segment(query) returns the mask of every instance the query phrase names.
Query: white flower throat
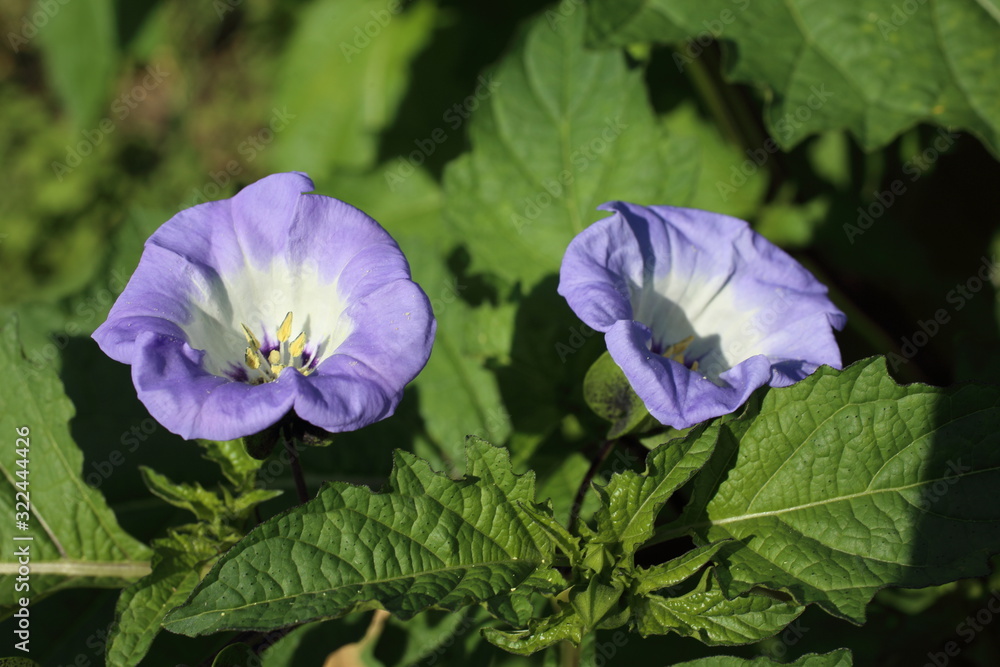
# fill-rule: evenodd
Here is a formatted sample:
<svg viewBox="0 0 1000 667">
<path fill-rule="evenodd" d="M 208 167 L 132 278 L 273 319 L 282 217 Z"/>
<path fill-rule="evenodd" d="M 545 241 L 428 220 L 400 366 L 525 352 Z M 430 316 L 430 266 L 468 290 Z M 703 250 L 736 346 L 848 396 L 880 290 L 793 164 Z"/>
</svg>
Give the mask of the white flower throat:
<svg viewBox="0 0 1000 667">
<path fill-rule="evenodd" d="M 276 380 L 285 367 L 293 368 L 304 375 L 310 375 L 315 369 L 310 354 L 306 353 L 307 336 L 304 331 L 291 340 L 293 313 L 288 312 L 277 330 L 277 347 L 266 350 L 259 340 L 246 324 L 240 323 L 248 345 L 244 355 L 244 364 L 247 370 L 247 381 L 251 384 L 260 384 Z"/>
</svg>

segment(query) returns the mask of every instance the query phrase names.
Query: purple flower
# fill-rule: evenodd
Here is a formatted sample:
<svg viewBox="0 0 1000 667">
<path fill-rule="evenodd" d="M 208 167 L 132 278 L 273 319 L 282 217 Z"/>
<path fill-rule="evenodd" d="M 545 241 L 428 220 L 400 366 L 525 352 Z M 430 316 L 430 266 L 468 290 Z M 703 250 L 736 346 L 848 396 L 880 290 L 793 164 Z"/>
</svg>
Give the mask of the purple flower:
<svg viewBox="0 0 1000 667">
<path fill-rule="evenodd" d="M 615 214 L 588 227 L 570 243 L 561 267 L 559 290 L 576 314 L 591 328 L 605 333 L 607 349 L 653 417 L 667 425 L 680 429 L 736 410 L 760 385 L 787 386 L 804 378 L 823 363 L 840 369 L 841 357 L 831 329 L 842 329 L 847 319 L 828 299 L 826 288 L 790 256 L 750 229 L 745 221 L 700 210 L 661 206 L 646 207 L 613 201 L 600 207 Z"/>
<path fill-rule="evenodd" d="M 293 410 L 303 420 L 332 432 L 356 430 L 393 414 L 405 387 L 428 361 L 436 325 L 427 296 L 411 279 L 408 263 L 394 240 L 379 224 L 359 210 L 336 199 L 305 193 L 315 189 L 310 179 L 300 172 L 271 175 L 249 186 L 230 199 L 202 204 L 176 214 L 148 239 L 136 271 L 94 337 L 106 355 L 130 365 L 139 399 L 162 425 L 183 437 L 225 440 L 260 432 Z"/>
</svg>

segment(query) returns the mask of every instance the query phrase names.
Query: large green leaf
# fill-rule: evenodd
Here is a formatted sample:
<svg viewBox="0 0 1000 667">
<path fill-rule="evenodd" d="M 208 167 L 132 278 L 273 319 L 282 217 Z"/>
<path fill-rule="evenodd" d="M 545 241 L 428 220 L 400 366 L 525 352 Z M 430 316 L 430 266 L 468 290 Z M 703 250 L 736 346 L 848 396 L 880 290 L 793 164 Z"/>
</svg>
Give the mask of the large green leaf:
<svg viewBox="0 0 1000 667">
<path fill-rule="evenodd" d="M 82 478 L 83 455 L 70 437 L 68 423 L 75 412 L 53 367 L 37 368 L 23 358 L 14 319 L 0 327 L 0 364 L 5 370 L 5 379 L 0 388 L 0 429 L 10 440 L 0 455 L 0 472 L 3 476 L 4 493 L 0 494 L 0 507 L 7 519 L 0 523 L 0 539 L 10 546 L 0 560 L 0 604 L 9 609 L 19 598 L 28 597 L 33 604 L 57 590 L 73 587 L 120 587 L 149 573 L 150 550 L 123 531 L 99 491 L 87 485 Z M 19 557 L 16 552 L 27 548 L 30 576 L 18 583 Z M 27 495 L 31 510 L 15 505 L 24 501 Z M 15 519 L 26 524 L 27 530 L 16 528 Z"/>
<path fill-rule="evenodd" d="M 733 44 L 730 74 L 737 80 L 765 86 L 770 102 L 765 116 L 772 136 L 787 149 L 814 132 L 847 127 L 868 151 L 876 149 L 919 121 L 965 129 L 980 137 L 995 153 L 1000 145 L 1000 81 L 990 74 L 1000 63 L 1000 11 L 993 3 L 970 0 L 941 0 L 933 2 L 891 3 L 884 0 L 862 0 L 846 3 L 817 3 L 804 0 L 715 0 L 680 2 L 665 0 L 595 0 L 590 18 L 590 39 L 604 45 L 623 45 L 635 42 L 675 42 L 710 35 Z M 675 63 L 683 70 L 704 48 L 695 42 L 674 52 Z"/>
<path fill-rule="evenodd" d="M 448 219 L 467 241 L 475 268 L 492 272 L 511 282 L 521 280 L 527 290 L 547 274 L 557 271 L 566 247 L 575 234 L 606 214 L 594 210 L 602 202 L 619 199 L 646 204 L 675 203 L 690 190 L 690 183 L 674 183 L 666 167 L 664 137 L 646 99 L 640 70 L 629 70 L 622 54 L 593 52 L 584 49 L 585 9 L 581 7 L 556 25 L 540 17 L 493 73 L 486 74 L 475 94 L 475 107 L 469 127 L 472 150 L 449 165 L 445 173 L 446 208 Z M 676 165 L 677 171 L 692 169 L 693 165 Z"/>
<path fill-rule="evenodd" d="M 273 148 L 276 169 L 306 171 L 319 182 L 326 181 L 333 167 L 369 168 L 375 164 L 379 134 L 392 119 L 406 89 L 408 67 L 430 37 L 438 12 L 434 4 L 427 2 L 416 3 L 403 10 L 404 3 L 381 0 L 319 0 L 304 7 L 280 67 L 276 106 L 290 114 L 291 119 Z"/>
<path fill-rule="evenodd" d="M 467 446 L 468 476 L 458 482 L 431 470 L 426 463 L 398 449 L 388 492 L 376 494 L 366 488 L 335 482 L 322 489 L 316 499 L 262 524 L 226 554 L 201 583 L 187 603 L 167 616 L 164 627 L 174 632 L 195 635 L 227 629 L 266 630 L 380 606 L 404 619 L 430 607 L 456 609 L 512 590 L 531 575 L 542 571 L 559 578 L 550 568 L 554 547 L 539 525 L 521 510 L 520 504 L 534 501 L 534 474 L 513 475 L 507 452 L 475 438 Z"/>
<path fill-rule="evenodd" d="M 1000 476 L 1000 388 L 966 384 L 949 390 L 922 385 L 899 386 L 889 377 L 883 358 L 872 358 L 838 371 L 824 367 L 797 385 L 767 392 L 761 404 L 722 426 L 715 454 L 697 479 L 693 500 L 677 524 L 663 528 L 660 537 L 690 533 L 700 545 L 732 537 L 744 545 L 727 554 L 727 567 L 718 571 L 728 594 L 739 594 L 756 585 L 790 592 L 799 601 L 816 603 L 832 614 L 862 623 L 866 605 L 876 591 L 885 586 L 923 587 L 988 573 L 988 555 L 1000 551 L 1000 507 L 993 500 Z"/>
</svg>

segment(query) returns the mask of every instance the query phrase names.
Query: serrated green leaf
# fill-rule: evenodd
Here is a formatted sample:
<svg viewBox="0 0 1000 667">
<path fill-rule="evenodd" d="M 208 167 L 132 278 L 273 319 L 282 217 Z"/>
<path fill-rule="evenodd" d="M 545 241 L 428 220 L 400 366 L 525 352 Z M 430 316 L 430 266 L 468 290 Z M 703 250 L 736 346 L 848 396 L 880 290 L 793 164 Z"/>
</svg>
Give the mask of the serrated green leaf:
<svg viewBox="0 0 1000 667">
<path fill-rule="evenodd" d="M 579 645 L 583 639 L 586 629 L 585 624 L 572 606 L 567 606 L 555 614 L 531 621 L 527 630 L 515 631 L 503 631 L 493 628 L 484 628 L 483 635 L 489 642 L 509 652 L 519 655 L 530 655 L 565 640 Z"/>
<path fill-rule="evenodd" d="M 368 168 L 374 165 L 377 154 L 379 134 L 392 119 L 406 90 L 409 65 L 429 40 L 438 14 L 437 7 L 431 2 L 387 4 L 384 0 L 322 0 L 306 5 L 298 15 L 298 23 L 280 67 L 276 104 L 291 117 L 273 149 L 276 170 L 304 170 L 319 182 L 327 179 L 333 167 Z M 396 12 L 390 10 L 395 7 L 406 9 Z"/>
<path fill-rule="evenodd" d="M 596 487 L 603 503 L 595 515 L 597 534 L 591 541 L 595 544 L 620 545 L 621 557 L 630 557 L 638 547 L 652 537 L 657 513 L 670 496 L 706 464 L 715 446 L 713 434 L 718 431 L 719 425 L 714 425 L 706 431 L 703 427 L 695 430 L 704 436 L 670 441 L 658 447 L 647 455 L 647 470 L 641 474 L 628 470 L 613 475 L 605 487 Z"/>
<path fill-rule="evenodd" d="M 766 87 L 771 100 L 765 116 L 771 134 L 786 150 L 814 132 L 847 127 L 867 150 L 876 150 L 910 127 L 922 121 L 971 131 L 996 153 L 1000 144 L 1000 82 L 986 73 L 1000 61 L 1000 12 L 993 5 L 965 0 L 944 0 L 919 6 L 916 11 L 905 12 L 900 5 L 874 0 L 829 5 L 796 0 L 784 1 L 710 0 L 706 2 L 677 3 L 664 0 L 599 0 L 591 5 L 590 40 L 605 45 L 625 45 L 637 41 L 676 42 L 708 33 L 735 45 L 730 75 L 737 80 Z M 683 70 L 700 52 L 681 48 L 674 53 L 675 64 Z"/>
<path fill-rule="evenodd" d="M 637 595 L 642 595 L 674 586 L 683 582 L 691 577 L 709 562 L 721 548 L 734 543 L 728 540 L 724 540 L 716 543 L 696 548 L 665 563 L 658 564 L 650 567 L 637 569 L 635 576 L 636 582 L 634 590 Z"/>
<path fill-rule="evenodd" d="M 520 503 L 521 509 L 533 520 L 537 522 L 554 543 L 569 559 L 570 566 L 575 567 L 580 561 L 582 557 L 580 549 L 580 539 L 572 534 L 552 516 L 551 508 L 547 507 L 545 512 L 532 505 Z"/>
<path fill-rule="evenodd" d="M 715 454 L 697 481 L 692 502 L 676 525 L 663 528 L 660 538 L 689 532 L 700 545 L 732 537 L 745 545 L 729 554 L 718 574 L 728 593 L 735 595 L 757 585 L 789 592 L 803 603 L 816 603 L 832 614 L 862 623 L 870 597 L 884 586 L 924 587 L 988 573 L 988 555 L 1000 551 L 1000 508 L 992 500 L 1000 480 L 1000 388 L 970 384 L 946 390 L 919 384 L 899 386 L 888 375 L 883 357 L 860 361 L 841 372 L 825 367 L 794 386 L 768 391 L 760 404 L 723 426 Z"/>
<path fill-rule="evenodd" d="M 128 587 L 122 593 L 116 605 L 116 617 L 109 634 L 106 649 L 106 666 L 111 667 L 131 667 L 139 664 L 147 653 L 160 628 L 162 620 L 168 611 L 182 603 L 198 583 L 201 574 L 197 566 L 198 555 L 192 556 L 192 552 L 164 551 L 160 552 L 151 574 Z"/>
<path fill-rule="evenodd" d="M 680 194 L 667 172 L 662 131 L 644 94 L 641 71 L 629 69 L 622 54 L 587 51 L 583 43 L 586 9 L 578 4 L 558 26 L 540 16 L 494 72 L 486 75 L 479 106 L 468 123 L 472 151 L 449 164 L 445 172 L 446 218 L 468 243 L 474 269 L 493 273 L 512 284 L 520 280 L 526 293 L 546 275 L 557 271 L 568 242 L 590 223 L 607 215 L 594 209 L 600 204 L 615 198 L 649 204 L 677 201 Z M 678 165 L 677 169 L 690 169 L 692 165 Z"/>
<path fill-rule="evenodd" d="M 615 439 L 636 431 L 640 432 L 647 426 L 659 425 L 650 415 L 643 401 L 636 395 L 624 373 L 608 352 L 604 352 L 590 368 L 584 378 L 583 389 L 585 399 L 589 407 L 599 416 L 611 422 L 612 426 L 607 436 L 608 439 Z"/>
<path fill-rule="evenodd" d="M 0 363 L 6 374 L 0 390 L 0 430 L 10 436 L 10 444 L 0 452 L 0 472 L 3 476 L 4 493 L 0 494 L 0 508 L 8 519 L 0 523 L 0 539 L 12 547 L 5 550 L 0 566 L 0 605 L 8 607 L 25 594 L 14 589 L 19 565 L 15 551 L 25 546 L 30 552 L 30 597 L 33 604 L 57 590 L 74 587 L 121 587 L 149 573 L 150 549 L 123 531 L 99 491 L 88 486 L 82 478 L 83 455 L 71 438 L 68 425 L 75 412 L 53 367 L 37 368 L 23 358 L 14 319 L 0 327 Z M 25 509 L 15 505 L 25 499 L 15 494 L 27 492 L 30 506 L 26 519 L 27 530 L 17 530 L 14 516 Z M 18 439 L 26 428 L 28 446 Z M 29 536 L 31 541 L 14 541 Z M 25 457 L 17 453 L 23 448 Z"/>
<path fill-rule="evenodd" d="M 467 478 L 456 481 L 437 473 L 414 456 L 398 449 L 388 491 L 376 494 L 365 488 L 335 482 L 323 488 L 314 500 L 262 524 L 222 557 L 185 605 L 173 611 L 165 621 L 166 629 L 191 636 L 227 629 L 265 630 L 379 606 L 404 619 L 428 608 L 457 609 L 507 592 L 552 562 L 554 545 L 537 524 L 521 511 L 518 503 L 534 501 L 534 475 L 513 475 L 507 451 L 472 438 L 467 445 Z"/>
<path fill-rule="evenodd" d="M 586 628 L 596 628 L 618 606 L 625 588 L 623 582 L 613 579 L 605 583 L 600 576 L 595 576 L 588 582 L 585 588 L 575 588 L 570 594 L 570 602 L 582 622 Z"/>
<path fill-rule="evenodd" d="M 671 632 L 695 638 L 710 646 L 738 645 L 756 642 L 776 634 L 799 616 L 806 607 L 770 596 L 751 593 L 728 600 L 714 580 L 711 571 L 707 571 L 697 589 L 682 596 L 670 597 L 651 595 L 633 597 L 631 606 L 636 630 L 643 636 L 667 634 Z"/>
<path fill-rule="evenodd" d="M 207 490 L 197 483 L 193 484 L 177 483 L 145 466 L 140 466 L 139 471 L 145 484 L 153 494 L 172 505 L 192 512 L 199 521 L 210 521 L 226 511 L 222 500 L 217 494 Z"/>
<path fill-rule="evenodd" d="M 239 439 L 228 441 L 221 441 L 199 440 L 198 444 L 206 450 L 203 457 L 218 464 L 224 476 L 237 491 L 249 490 L 255 487 L 257 473 L 263 462 L 250 456 Z"/>
<path fill-rule="evenodd" d="M 688 661 L 681 663 L 675 663 L 675 667 L 767 667 L 779 665 L 786 665 L 790 667 L 850 667 L 854 664 L 850 649 L 839 649 L 825 654 L 807 654 L 790 663 L 778 662 L 766 657 L 760 657 L 751 659 L 732 656 L 715 656 Z"/>
</svg>

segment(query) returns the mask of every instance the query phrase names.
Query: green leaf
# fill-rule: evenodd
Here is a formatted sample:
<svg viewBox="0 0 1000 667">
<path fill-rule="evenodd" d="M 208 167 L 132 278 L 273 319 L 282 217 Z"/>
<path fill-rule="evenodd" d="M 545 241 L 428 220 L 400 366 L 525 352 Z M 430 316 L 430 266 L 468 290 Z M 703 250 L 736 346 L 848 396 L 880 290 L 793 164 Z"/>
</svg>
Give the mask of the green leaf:
<svg viewBox="0 0 1000 667">
<path fill-rule="evenodd" d="M 121 587 L 149 573 L 150 550 L 123 531 L 100 493 L 82 480 L 83 455 L 70 436 L 68 424 L 75 412 L 53 367 L 38 368 L 24 360 L 14 319 L 0 327 L 0 367 L 5 368 L 5 379 L 0 388 L 0 430 L 11 438 L 0 454 L 0 470 L 5 488 L 0 497 L 0 508 L 8 519 L 0 523 L 0 539 L 12 547 L 4 551 L 0 565 L 0 605 L 11 607 L 25 594 L 14 589 L 19 563 L 15 551 L 26 547 L 30 555 L 30 599 L 34 604 L 57 590 L 74 587 Z M 24 520 L 29 528 L 19 531 L 15 526 L 15 514 L 23 511 L 21 491 L 29 494 L 30 508 Z M 30 537 L 31 541 L 14 539 Z"/>
<path fill-rule="evenodd" d="M 641 70 L 629 70 L 622 54 L 593 52 L 583 48 L 586 8 L 578 5 L 566 20 L 554 25 L 540 16 L 495 71 L 484 76 L 485 85 L 477 92 L 481 101 L 468 126 L 472 151 L 449 164 L 445 172 L 446 211 L 450 222 L 468 244 L 474 268 L 499 276 L 512 284 L 520 280 L 526 293 L 547 274 L 557 271 L 568 242 L 592 222 L 607 215 L 594 209 L 606 201 L 619 199 L 651 204 L 678 200 L 664 157 L 665 140 L 644 93 Z M 693 165 L 676 165 L 680 172 Z"/>
<path fill-rule="evenodd" d="M 647 470 L 641 474 L 628 470 L 613 475 L 605 487 L 596 487 L 603 504 L 596 514 L 597 534 L 592 540 L 593 544 L 620 545 L 622 558 L 630 557 L 638 547 L 652 537 L 656 516 L 663 504 L 707 462 L 715 446 L 713 434 L 717 432 L 718 425 L 707 429 L 699 428 L 695 432 L 704 436 L 670 441 L 653 450 L 647 457 Z"/>
<path fill-rule="evenodd" d="M 305 170 L 318 182 L 327 181 L 333 167 L 369 168 L 375 164 L 379 134 L 391 121 L 406 90 L 410 65 L 430 38 L 439 11 L 432 2 L 413 3 L 397 14 L 390 10 L 405 3 L 388 4 L 383 0 L 320 0 L 304 6 L 279 69 L 276 105 L 290 114 L 290 122 L 273 148 L 276 170 Z"/>
<path fill-rule="evenodd" d="M 44 51 L 46 71 L 53 87 L 66 106 L 77 128 L 95 129 L 102 110 L 110 98 L 118 54 L 113 2 L 109 0 L 94 0 L 80 3 L 74 2 L 52 4 L 36 1 L 33 13 L 52 17 L 39 30 L 39 39 Z"/>
<path fill-rule="evenodd" d="M 919 121 L 969 130 L 996 153 L 1000 144 L 1000 81 L 987 74 L 1000 57 L 1000 11 L 991 3 L 951 0 L 929 3 L 910 13 L 880 0 L 862 0 L 834 5 L 809 3 L 804 0 L 750 2 L 746 0 L 711 0 L 695 3 L 679 3 L 661 0 L 598 0 L 591 5 L 590 40 L 603 45 L 624 45 L 635 42 L 677 42 L 708 33 L 733 45 L 730 74 L 735 80 L 763 86 L 770 101 L 765 116 L 770 134 L 787 150 L 812 133 L 847 127 L 866 150 L 876 150 Z M 676 66 L 683 69 L 700 55 L 700 39 L 689 48 L 680 47 L 673 55 Z"/>
<path fill-rule="evenodd" d="M 40 667 L 40 665 L 31 659 L 19 657 L 8 657 L 6 658 L 0 658 L 0 667 Z"/>
<path fill-rule="evenodd" d="M 683 636 L 693 637 L 710 646 L 748 644 L 775 635 L 803 612 L 804 606 L 777 599 L 773 596 L 750 593 L 731 600 L 726 598 L 718 585 L 714 583 L 711 571 L 707 571 L 697 589 L 682 596 L 670 597 L 651 595 L 633 597 L 631 606 L 636 630 L 643 636 L 664 634 L 675 632 Z"/>
<path fill-rule="evenodd" d="M 572 534 L 560 523 L 554 517 L 550 506 L 544 511 L 535 508 L 533 504 L 519 503 L 520 507 L 532 520 L 536 521 L 553 542 L 569 559 L 570 566 L 575 567 L 582 559 L 580 548 L 580 539 Z"/>
<path fill-rule="evenodd" d="M 729 554 L 718 575 L 728 594 L 736 595 L 756 585 L 789 592 L 800 602 L 818 604 L 829 613 L 861 623 L 865 617 L 865 607 L 876 591 L 886 586 L 923 587 L 988 573 L 988 555 L 1000 551 L 1000 507 L 992 500 L 1000 481 L 1000 388 L 968 384 L 946 390 L 918 384 L 899 387 L 891 378 L 881 357 L 857 362 L 842 372 L 824 367 L 793 387 L 768 390 L 758 408 L 753 400 L 746 414 L 723 425 L 714 456 L 696 482 L 692 501 L 677 524 L 662 528 L 660 539 L 689 532 L 700 545 L 731 538 L 745 545 Z M 714 438 L 708 432 L 690 438 Z"/>
<path fill-rule="evenodd" d="M 552 562 L 554 545 L 537 524 L 521 511 L 519 503 L 534 501 L 534 475 L 514 476 L 507 452 L 475 438 L 467 446 L 468 467 L 466 479 L 455 481 L 432 471 L 428 464 L 398 449 L 387 492 L 374 494 L 369 489 L 335 482 L 323 488 L 314 500 L 262 524 L 222 557 L 185 605 L 173 611 L 165 621 L 166 629 L 191 636 L 227 629 L 266 630 L 380 606 L 404 619 L 432 606 L 452 610 L 490 598 L 511 589 Z"/>
<path fill-rule="evenodd" d="M 198 555 L 192 556 L 192 552 L 160 549 L 152 573 L 125 589 L 120 596 L 116 606 L 116 617 L 109 634 L 106 650 L 106 664 L 110 667 L 130 667 L 139 663 L 147 653 L 160 629 L 162 620 L 168 611 L 182 603 L 199 582 Z"/>
<path fill-rule="evenodd" d="M 634 592 L 638 595 L 643 595 L 660 590 L 670 588 L 683 582 L 691 577 L 710 561 L 721 548 L 727 545 L 731 545 L 732 541 L 724 540 L 719 542 L 694 549 L 665 563 L 655 565 L 647 569 L 641 568 L 637 569 L 635 577 L 637 583 L 634 588 Z"/>
<path fill-rule="evenodd" d="M 242 643 L 236 643 L 228 646 L 219 652 L 212 663 L 212 667 L 252 667 L 260 664 L 260 659 L 251 647 Z"/>
<path fill-rule="evenodd" d="M 139 470 L 146 485 L 153 494 L 172 505 L 192 512 L 199 521 L 210 521 L 225 511 L 225 507 L 222 500 L 217 494 L 205 489 L 198 483 L 192 484 L 176 483 L 145 466 L 140 466 Z"/>
<path fill-rule="evenodd" d="M 503 631 L 493 628 L 484 628 L 483 635 L 489 642 L 509 652 L 519 655 L 530 655 L 564 640 L 579 645 L 583 639 L 586 629 L 584 622 L 572 606 L 565 606 L 562 610 L 552 615 L 531 621 L 527 630 L 515 631 Z"/>
<path fill-rule="evenodd" d="M 240 439 L 224 441 L 199 440 L 198 444 L 205 449 L 204 458 L 214 462 L 219 465 L 224 476 L 237 491 L 247 491 L 255 488 L 258 471 L 262 465 L 261 461 L 250 456 Z"/>
<path fill-rule="evenodd" d="M 807 654 L 790 663 L 780 663 L 764 656 L 751 659 L 732 656 L 713 656 L 680 663 L 675 663 L 675 667 L 768 667 L 774 665 L 787 665 L 791 667 L 851 667 L 853 663 L 852 655 L 849 649 L 840 649 L 824 654 Z"/>
<path fill-rule="evenodd" d="M 607 439 L 614 439 L 659 424 L 651 416 L 642 400 L 635 393 L 621 369 L 611 356 L 609 352 L 605 352 L 591 367 L 584 378 L 583 391 L 586 402 L 596 414 L 612 423 Z"/>
</svg>

